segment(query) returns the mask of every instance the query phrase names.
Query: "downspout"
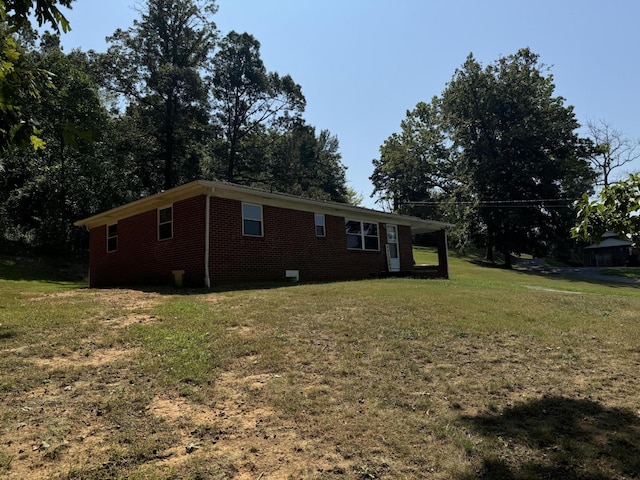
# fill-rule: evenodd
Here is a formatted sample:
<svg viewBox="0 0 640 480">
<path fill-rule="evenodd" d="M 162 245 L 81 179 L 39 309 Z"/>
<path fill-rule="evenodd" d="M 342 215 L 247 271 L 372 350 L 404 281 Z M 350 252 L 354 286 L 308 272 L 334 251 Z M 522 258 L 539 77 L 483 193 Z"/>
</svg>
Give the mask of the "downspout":
<svg viewBox="0 0 640 480">
<path fill-rule="evenodd" d="M 206 199 L 205 216 L 205 250 L 204 254 L 205 270 L 205 277 L 204 281 L 206 289 L 211 287 L 209 260 L 210 258 L 210 205 L 211 193 L 207 193 Z"/>
</svg>

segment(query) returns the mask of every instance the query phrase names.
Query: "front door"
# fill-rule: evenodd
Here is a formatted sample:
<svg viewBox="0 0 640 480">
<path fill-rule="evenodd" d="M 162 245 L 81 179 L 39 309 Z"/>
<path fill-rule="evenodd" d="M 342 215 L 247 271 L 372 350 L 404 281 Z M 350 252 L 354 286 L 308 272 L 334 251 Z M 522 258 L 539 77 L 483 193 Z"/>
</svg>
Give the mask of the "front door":
<svg viewBox="0 0 640 480">
<path fill-rule="evenodd" d="M 400 271 L 400 264 L 399 251 L 397 225 L 386 225 L 387 239 L 387 256 L 389 271 L 394 272 Z"/>
</svg>

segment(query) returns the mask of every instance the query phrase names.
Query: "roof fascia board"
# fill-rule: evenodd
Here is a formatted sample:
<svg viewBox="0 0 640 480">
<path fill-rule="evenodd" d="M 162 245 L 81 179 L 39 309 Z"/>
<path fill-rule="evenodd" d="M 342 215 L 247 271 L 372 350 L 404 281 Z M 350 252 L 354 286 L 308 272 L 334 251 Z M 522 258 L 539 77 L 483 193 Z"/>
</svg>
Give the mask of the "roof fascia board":
<svg viewBox="0 0 640 480">
<path fill-rule="evenodd" d="M 102 225 L 115 223 L 120 220 L 134 216 L 154 209 L 159 207 L 163 207 L 181 200 L 193 197 L 194 196 L 207 193 L 207 187 L 198 182 L 192 182 L 187 184 L 140 199 L 132 202 L 78 221 L 73 223 L 75 226 L 84 227 L 91 229 Z"/>
<path fill-rule="evenodd" d="M 318 200 L 279 193 L 274 193 L 257 189 L 222 182 L 198 180 L 130 203 L 76 222 L 75 226 L 84 226 L 90 229 L 102 225 L 111 224 L 123 219 L 200 194 L 241 201 L 250 202 L 281 208 L 285 208 L 366 221 L 387 223 L 412 227 L 413 233 L 423 233 L 436 231 L 454 226 L 451 224 L 390 213 L 371 210 L 366 208 Z"/>
<path fill-rule="evenodd" d="M 251 202 L 277 207 L 311 212 L 373 222 L 384 222 L 398 225 L 411 226 L 413 230 L 419 229 L 425 232 L 433 232 L 454 226 L 451 224 L 391 213 L 372 210 L 365 208 L 314 199 L 264 191 L 228 184 L 213 182 L 209 182 L 215 191 L 214 196 L 242 201 Z"/>
</svg>

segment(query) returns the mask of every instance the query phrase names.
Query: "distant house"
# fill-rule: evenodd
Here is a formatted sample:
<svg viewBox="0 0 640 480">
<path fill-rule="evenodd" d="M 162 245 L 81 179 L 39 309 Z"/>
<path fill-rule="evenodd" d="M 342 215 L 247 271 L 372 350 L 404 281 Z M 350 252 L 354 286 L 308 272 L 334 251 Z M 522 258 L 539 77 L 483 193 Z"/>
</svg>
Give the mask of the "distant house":
<svg viewBox="0 0 640 480">
<path fill-rule="evenodd" d="M 440 222 L 382 212 L 338 203 L 321 201 L 220 182 L 195 181 L 76 222 L 89 230 L 89 287 L 174 283 L 197 287 L 252 281 L 320 281 L 368 278 L 389 274 L 411 273 L 414 266 L 412 251 L 412 234 L 436 232 L 439 248 L 439 263 L 434 272 L 436 276 L 448 278 L 448 269 L 445 228 L 451 225 Z"/>
<path fill-rule="evenodd" d="M 632 242 L 620 239 L 618 234 L 611 232 L 606 232 L 599 243 L 588 246 L 584 248 L 584 265 L 587 267 L 609 267 L 626 266 L 629 262 L 632 249 Z"/>
</svg>

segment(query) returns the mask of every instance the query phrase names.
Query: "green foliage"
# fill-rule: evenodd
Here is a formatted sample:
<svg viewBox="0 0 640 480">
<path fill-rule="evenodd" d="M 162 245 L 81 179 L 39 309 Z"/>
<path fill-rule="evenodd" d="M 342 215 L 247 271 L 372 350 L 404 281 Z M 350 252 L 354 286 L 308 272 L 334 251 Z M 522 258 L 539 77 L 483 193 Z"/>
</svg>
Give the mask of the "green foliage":
<svg viewBox="0 0 640 480">
<path fill-rule="evenodd" d="M 630 174 L 628 178 L 609 185 L 603 188 L 596 199 L 592 200 L 586 194 L 577 202 L 578 210 L 578 222 L 571 230 L 572 236 L 585 241 L 592 241 L 598 243 L 602 238 L 605 232 L 610 231 L 623 235 L 634 237 L 640 235 L 640 183 L 640 174 Z"/>
<path fill-rule="evenodd" d="M 74 0 L 4 0 L 0 5 L 0 21 L 7 21 L 15 25 L 21 27 L 29 24 L 29 17 L 33 15 L 39 26 L 46 24 L 52 26 L 57 32 L 61 27 L 63 32 L 67 32 L 71 29 L 69 23 L 60 10 L 57 5 L 70 8 Z M 33 7 L 33 14 L 31 11 Z"/>
<path fill-rule="evenodd" d="M 379 194 L 381 201 L 391 201 L 393 211 L 402 211 L 408 213 L 413 203 L 431 200 L 439 189 L 446 187 L 447 160 L 449 156 L 445 143 L 445 138 L 440 123 L 439 100 L 435 98 L 429 103 L 419 102 L 415 109 L 407 112 L 406 118 L 401 122 L 401 133 L 392 134 L 380 148 L 380 159 L 373 159 L 374 171 L 370 178 L 374 186 L 373 194 Z"/>
<path fill-rule="evenodd" d="M 135 149 L 140 158 L 137 175 L 148 192 L 154 193 L 198 178 L 203 154 L 200 145 L 204 143 L 208 133 L 207 86 L 202 74 L 208 64 L 217 35 L 215 23 L 211 19 L 217 8 L 213 0 L 146 0 L 143 5 L 142 18 L 134 22 L 134 26 L 126 30 L 119 29 L 109 38 L 110 46 L 106 54 L 96 56 L 97 64 L 102 69 L 102 81 L 107 89 L 120 95 L 128 106 L 127 115 L 131 117 L 130 126 L 139 130 L 139 135 L 149 137 L 154 141 L 149 150 Z"/>
<path fill-rule="evenodd" d="M 346 190 L 345 203 L 354 206 L 362 206 L 364 199 L 364 195 L 356 190 L 352 187 L 347 187 Z"/>
<path fill-rule="evenodd" d="M 495 246 L 509 258 L 508 253 L 537 252 L 547 244 L 568 237 L 570 208 L 561 209 L 548 206 L 549 199 L 572 199 L 589 190 L 593 177 L 583 146 L 575 131 L 578 126 L 572 108 L 564 106 L 564 97 L 554 97 L 553 76 L 544 74 L 546 67 L 540 63 L 538 56 L 526 48 L 513 55 L 503 58 L 483 69 L 472 56 L 454 76 L 443 95 L 443 107 L 445 120 L 451 131 L 451 139 L 460 152 L 459 160 L 475 196 L 482 202 L 497 202 L 490 207 L 480 209 L 479 215 L 486 230 L 485 236 L 488 247 Z M 529 202 L 526 208 L 514 202 L 524 201 Z"/>
<path fill-rule="evenodd" d="M 212 92 L 215 124 L 221 133 L 221 141 L 218 147 L 218 152 L 223 155 L 224 162 L 221 176 L 230 182 L 251 176 L 255 172 L 248 168 L 250 150 L 255 147 L 255 143 L 245 141 L 269 126 L 277 127 L 280 123 L 292 117 L 296 118 L 305 108 L 305 100 L 300 87 L 289 75 L 281 76 L 275 72 L 268 72 L 260 56 L 260 42 L 249 34 L 232 31 L 220 41 L 219 48 L 212 62 Z"/>
<path fill-rule="evenodd" d="M 44 148 L 44 142 L 38 136 L 39 132 L 37 121 L 24 113 L 25 105 L 39 100 L 42 90 L 51 86 L 51 78 L 49 72 L 37 69 L 30 63 L 23 49 L 14 35 L 14 31 L 5 24 L 0 24 L 0 152 L 6 152 L 14 147 L 23 148 L 30 146 L 35 149 L 40 149 Z"/>
<path fill-rule="evenodd" d="M 224 179 L 313 198 L 346 201 L 345 168 L 341 162 L 338 139 L 325 130 L 318 132 L 301 118 L 305 102 L 300 87 L 289 76 L 267 71 L 260 57 L 260 43 L 250 34 L 229 33 L 218 45 L 218 31 L 212 18 L 217 9 L 215 0 L 145 0 L 140 6 L 140 16 L 128 30 L 118 29 L 110 38 L 107 53 L 73 51 L 63 54 L 58 36 L 47 33 L 40 36 L 28 28 L 30 18 L 57 31 L 69 29 L 57 6 L 69 7 L 73 0 L 14 0 L 0 3 L 0 171 L 0 241 L 64 251 L 81 248 L 84 233 L 72 228 L 72 221 L 196 179 Z"/>
<path fill-rule="evenodd" d="M 16 240 L 25 240 L 34 245 L 64 250 L 73 237 L 71 224 L 74 219 L 87 215 L 98 206 L 99 199 L 92 188 L 100 185 L 106 171 L 110 170 L 112 163 L 101 163 L 100 142 L 107 126 L 107 113 L 102 105 L 97 86 L 89 74 L 89 64 L 85 54 L 75 51 L 68 55 L 61 53 L 58 37 L 44 34 L 39 51 L 25 52 L 24 58 L 30 60 L 36 69 L 51 72 L 53 88 L 41 91 L 39 101 L 24 106 L 24 113 L 39 120 L 40 137 L 48 147 L 41 151 L 17 151 L 6 157 L 5 172 L 0 183 L 0 203 L 4 206 L 0 219 L 5 224 L 4 237 Z"/>
<path fill-rule="evenodd" d="M 18 32 L 30 29 L 30 15 L 34 15 L 39 27 L 47 23 L 57 30 L 61 27 L 66 33 L 71 27 L 56 5 L 70 7 L 73 0 L 36 0 L 33 14 L 31 10 L 35 3 L 31 0 L 7 0 L 0 3 L 0 155 L 14 148 L 25 148 L 29 146 L 37 150 L 44 148 L 45 143 L 39 136 L 38 120 L 26 114 L 24 110 L 27 105 L 40 99 L 41 92 L 52 86 L 50 73 L 42 69 L 35 68 L 25 56 L 24 48 L 18 39 Z"/>
<path fill-rule="evenodd" d="M 437 216 L 457 225 L 452 235 L 459 249 L 472 243 L 485 245 L 490 260 L 496 247 L 509 261 L 511 252 L 542 254 L 567 250 L 571 244 L 569 234 L 573 213 L 571 201 L 590 190 L 595 176 L 587 161 L 593 144 L 574 133 L 578 127 L 572 107 L 564 105 L 565 99 L 554 95 L 553 78 L 536 54 L 526 48 L 484 67 L 471 55 L 455 73 L 440 98 L 434 98 L 430 104 L 421 103 L 403 119 L 401 133 L 392 135 L 382 146 L 380 159 L 374 160 L 375 171 L 371 178 L 381 199 L 392 201 L 395 211 L 408 204 L 410 213 L 423 216 Z"/>
<path fill-rule="evenodd" d="M 269 188 L 278 191 L 312 198 L 344 202 L 346 195 L 345 169 L 340 160 L 338 139 L 325 129 L 316 135 L 315 128 L 306 124 L 301 119 L 288 125 L 284 131 L 271 129 L 267 135 L 268 143 L 264 151 L 261 165 L 254 165 L 255 173 L 262 172 L 264 180 L 251 182 L 258 185 L 263 184 Z"/>
</svg>

